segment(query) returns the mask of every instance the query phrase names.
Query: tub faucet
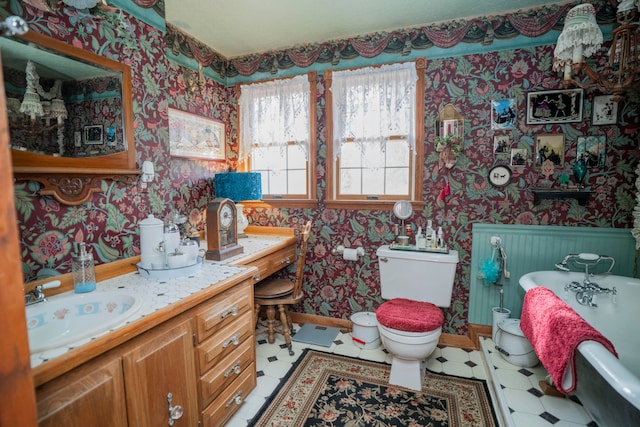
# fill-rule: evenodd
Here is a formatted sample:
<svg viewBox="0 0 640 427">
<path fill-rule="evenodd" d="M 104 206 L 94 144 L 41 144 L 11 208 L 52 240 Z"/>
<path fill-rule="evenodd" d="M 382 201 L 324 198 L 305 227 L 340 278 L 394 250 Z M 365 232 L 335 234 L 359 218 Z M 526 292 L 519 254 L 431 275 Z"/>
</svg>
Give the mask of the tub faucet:
<svg viewBox="0 0 640 427">
<path fill-rule="evenodd" d="M 576 292 L 576 300 L 582 305 L 593 307 L 597 307 L 597 305 L 594 301 L 594 296 L 602 294 L 611 294 L 613 302 L 616 302 L 617 289 L 615 287 L 611 288 L 605 288 L 591 281 L 581 283 L 574 281 L 564 286 L 565 295 L 568 296 L 568 292 L 571 291 Z"/>
<path fill-rule="evenodd" d="M 53 280 L 55 281 L 48 282 L 42 285 L 37 285 L 34 289 L 30 291 L 25 294 L 25 303 L 27 306 L 46 301 L 46 298 L 43 290 L 47 289 L 56 288 L 60 286 L 61 282 L 58 280 Z"/>
</svg>

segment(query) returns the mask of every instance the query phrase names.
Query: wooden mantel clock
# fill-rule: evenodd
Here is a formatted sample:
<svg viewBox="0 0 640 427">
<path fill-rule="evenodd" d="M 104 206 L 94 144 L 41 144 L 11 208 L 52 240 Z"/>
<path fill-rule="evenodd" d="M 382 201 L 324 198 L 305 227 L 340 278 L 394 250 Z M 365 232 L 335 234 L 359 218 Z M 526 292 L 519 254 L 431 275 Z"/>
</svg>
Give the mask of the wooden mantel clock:
<svg viewBox="0 0 640 427">
<path fill-rule="evenodd" d="M 237 213 L 235 204 L 232 200 L 225 198 L 216 198 L 208 205 L 207 210 L 206 228 L 207 236 L 207 246 L 206 259 L 220 261 L 231 257 L 238 254 L 243 253 L 243 247 L 238 244 L 237 221 Z"/>
</svg>

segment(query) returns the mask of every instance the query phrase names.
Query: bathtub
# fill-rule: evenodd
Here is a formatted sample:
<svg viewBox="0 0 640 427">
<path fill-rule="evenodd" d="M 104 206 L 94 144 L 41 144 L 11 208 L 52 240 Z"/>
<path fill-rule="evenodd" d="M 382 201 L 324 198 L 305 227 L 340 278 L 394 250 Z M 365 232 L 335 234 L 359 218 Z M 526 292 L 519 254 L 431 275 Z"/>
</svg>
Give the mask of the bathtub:
<svg viewBox="0 0 640 427">
<path fill-rule="evenodd" d="M 519 281 L 521 287 L 526 291 L 536 286 L 543 286 L 550 289 L 568 304 L 589 323 L 613 343 L 619 356 L 618 360 L 601 345 L 593 341 L 586 341 L 579 345 L 576 363 L 578 383 L 575 393 L 589 413 L 600 426 L 640 426 L 640 280 L 621 276 L 607 275 L 591 277 L 591 281 L 603 287 L 617 289 L 617 295 L 614 302 L 611 294 L 603 294 L 595 296 L 593 301 L 598 307 L 585 306 L 578 303 L 574 292 L 564 292 L 565 284 L 575 281 L 582 283 L 585 273 L 556 271 L 535 271 L 522 276 Z"/>
</svg>

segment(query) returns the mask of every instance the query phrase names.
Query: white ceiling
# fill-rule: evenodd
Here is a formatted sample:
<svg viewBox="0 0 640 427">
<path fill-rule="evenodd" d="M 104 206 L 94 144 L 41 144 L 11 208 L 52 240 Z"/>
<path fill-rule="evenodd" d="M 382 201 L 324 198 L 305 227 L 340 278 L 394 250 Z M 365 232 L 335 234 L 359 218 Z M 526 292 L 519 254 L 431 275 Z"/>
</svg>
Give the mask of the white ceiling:
<svg viewBox="0 0 640 427">
<path fill-rule="evenodd" d="M 516 0 L 274 0 L 165 0 L 166 21 L 228 58 L 281 49 L 303 44 L 346 38 L 357 35 L 415 27 L 437 22 L 481 16 L 488 16 L 555 3 L 563 4 L 569 1 Z"/>
</svg>

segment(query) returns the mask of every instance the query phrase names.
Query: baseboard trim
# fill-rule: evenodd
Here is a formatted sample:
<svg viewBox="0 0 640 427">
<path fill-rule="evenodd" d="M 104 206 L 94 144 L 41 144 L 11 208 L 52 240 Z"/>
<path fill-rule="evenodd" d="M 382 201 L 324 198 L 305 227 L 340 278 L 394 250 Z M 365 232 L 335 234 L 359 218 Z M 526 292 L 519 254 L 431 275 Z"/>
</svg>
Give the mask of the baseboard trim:
<svg viewBox="0 0 640 427">
<path fill-rule="evenodd" d="M 479 350 L 479 336 L 491 337 L 491 326 L 471 324 L 469 326 L 469 334 L 464 336 L 444 333 L 440 336 L 439 345 L 449 346 L 468 349 Z M 293 322 L 301 324 L 311 323 L 323 326 L 333 327 L 337 327 L 343 332 L 350 332 L 352 329 L 352 324 L 350 320 L 346 319 L 339 319 L 316 315 L 301 313 L 291 312 L 290 315 Z"/>
</svg>

